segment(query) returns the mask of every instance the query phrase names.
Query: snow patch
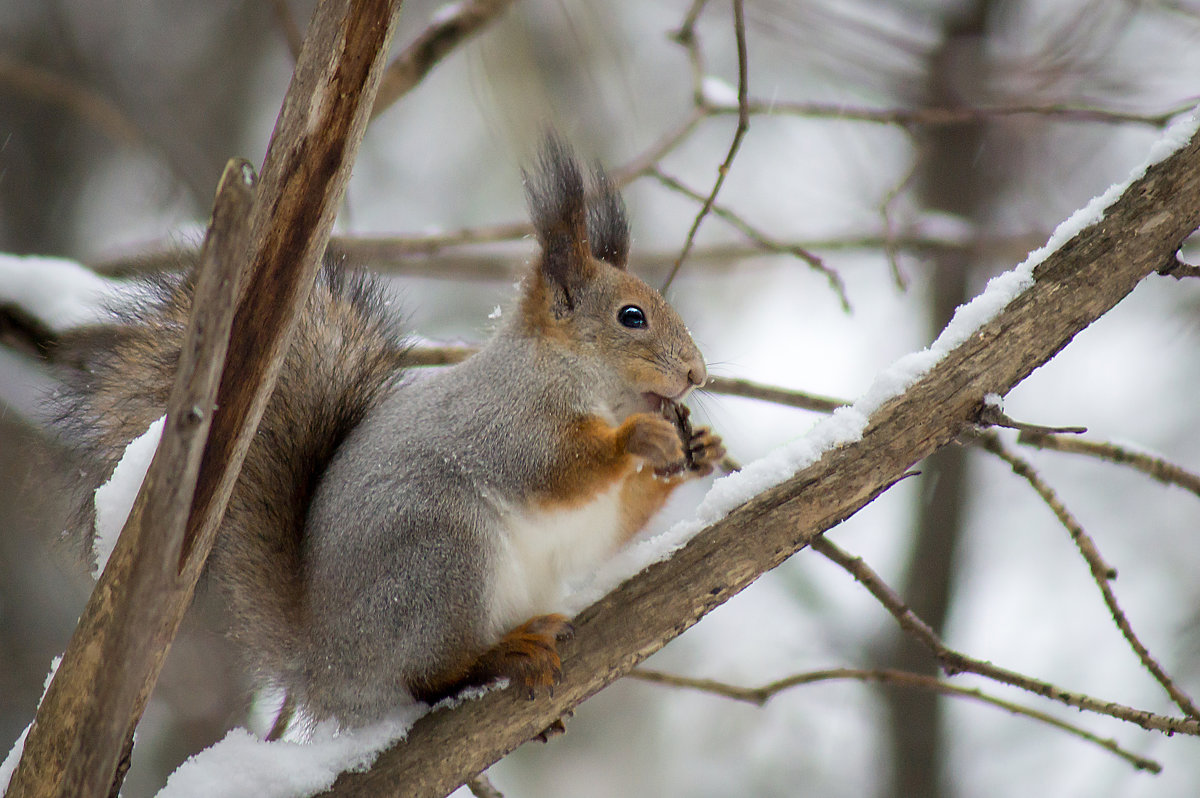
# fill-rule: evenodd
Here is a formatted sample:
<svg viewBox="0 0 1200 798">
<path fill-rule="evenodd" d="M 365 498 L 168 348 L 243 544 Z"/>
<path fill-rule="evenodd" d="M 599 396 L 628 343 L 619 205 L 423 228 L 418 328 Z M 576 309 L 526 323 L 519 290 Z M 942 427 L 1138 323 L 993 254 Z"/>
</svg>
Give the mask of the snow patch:
<svg viewBox="0 0 1200 798">
<path fill-rule="evenodd" d="M 60 333 L 71 328 L 106 321 L 106 302 L 120 294 L 122 282 L 101 277 L 76 261 L 52 257 L 0 254 L 0 304 L 14 304 L 26 311 L 55 332 Z"/>
<path fill-rule="evenodd" d="M 348 731 L 338 730 L 331 724 L 319 724 L 304 743 L 291 740 L 266 741 L 241 728 L 234 728 L 220 741 L 188 759 L 170 776 L 158 798 L 206 798 L 215 794 L 231 798 L 289 798 L 312 795 L 328 789 L 342 772 L 366 770 L 372 764 L 380 752 L 405 736 L 412 725 L 428 708 L 422 704 L 413 704 L 372 725 Z"/>
<path fill-rule="evenodd" d="M 98 577 L 102 573 L 131 510 L 158 445 L 165 421 L 165 414 L 149 426 L 148 430 L 129 444 L 108 481 L 96 489 L 94 497 L 95 515 L 95 531 L 93 541 L 93 550 L 95 557 L 94 575 Z"/>
</svg>

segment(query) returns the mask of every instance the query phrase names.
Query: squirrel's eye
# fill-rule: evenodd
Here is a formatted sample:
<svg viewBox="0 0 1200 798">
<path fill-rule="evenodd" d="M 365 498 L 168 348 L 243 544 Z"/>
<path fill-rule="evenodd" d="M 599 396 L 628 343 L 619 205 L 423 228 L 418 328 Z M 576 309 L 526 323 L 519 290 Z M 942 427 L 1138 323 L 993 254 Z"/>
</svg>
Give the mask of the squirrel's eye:
<svg viewBox="0 0 1200 798">
<path fill-rule="evenodd" d="M 635 305 L 628 305 L 621 308 L 618 313 L 618 320 L 624 326 L 631 328 L 644 328 L 647 324 L 646 316 L 643 310 L 639 307 Z"/>
</svg>

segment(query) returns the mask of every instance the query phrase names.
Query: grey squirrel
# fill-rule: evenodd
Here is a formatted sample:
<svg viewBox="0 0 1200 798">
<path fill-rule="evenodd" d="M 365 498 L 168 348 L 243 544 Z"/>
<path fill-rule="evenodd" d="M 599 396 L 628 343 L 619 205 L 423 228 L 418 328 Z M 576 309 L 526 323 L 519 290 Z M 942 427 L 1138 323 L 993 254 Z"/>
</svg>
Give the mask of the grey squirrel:
<svg viewBox="0 0 1200 798">
<path fill-rule="evenodd" d="M 706 379 L 706 364 L 680 318 L 656 291 L 626 271 L 629 231 L 622 199 L 598 167 L 589 187 L 566 144 L 549 135 L 526 188 L 540 250 L 522 284 L 517 308 L 476 355 L 457 365 L 425 374 L 403 370 L 406 346 L 376 281 L 328 265 L 312 294 L 239 479 L 207 568 L 229 604 L 230 634 L 242 644 L 257 680 L 279 686 L 309 718 L 359 726 L 412 699 L 432 701 L 502 677 L 530 692 L 559 678 L 558 641 L 572 632 L 568 618 L 556 613 L 563 579 L 591 568 L 637 533 L 678 484 L 710 472 L 725 450 L 711 430 L 691 428 L 681 401 Z M 83 461 L 80 526 L 91 529 L 91 491 L 109 476 L 127 444 L 162 414 L 191 303 L 192 279 L 186 276 L 158 278 L 144 298 L 121 310 L 122 320 L 74 343 L 79 368 L 63 390 L 61 426 Z"/>
</svg>

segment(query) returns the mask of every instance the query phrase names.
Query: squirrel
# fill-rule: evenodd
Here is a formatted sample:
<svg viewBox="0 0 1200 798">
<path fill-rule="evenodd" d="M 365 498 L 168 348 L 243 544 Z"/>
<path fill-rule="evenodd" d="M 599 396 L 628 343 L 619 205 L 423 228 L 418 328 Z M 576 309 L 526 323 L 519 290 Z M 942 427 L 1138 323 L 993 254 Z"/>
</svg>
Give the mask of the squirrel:
<svg viewBox="0 0 1200 798">
<path fill-rule="evenodd" d="M 246 458 L 205 571 L 229 606 L 229 634 L 243 646 L 255 681 L 276 686 L 313 722 L 330 719 L 343 726 L 362 725 L 413 699 L 429 703 L 502 678 L 532 694 L 561 678 L 558 643 L 573 633 L 569 619 L 557 612 L 564 580 L 585 573 L 636 535 L 679 484 L 710 473 L 725 450 L 712 430 L 692 428 L 681 400 L 706 381 L 706 364 L 677 312 L 652 288 L 626 270 L 630 236 L 623 199 L 599 166 L 588 184 L 567 144 L 548 133 L 532 174 L 522 172 L 539 250 L 521 284 L 517 307 L 476 354 L 456 365 L 429 371 L 404 370 L 407 347 L 379 280 L 326 263 L 287 352 L 278 381 Z M 82 460 L 79 526 L 91 530 L 93 490 L 110 476 L 125 447 L 163 413 L 192 300 L 193 276 L 156 277 L 110 324 L 73 343 L 78 368 L 62 388 L 59 426 Z"/>
</svg>

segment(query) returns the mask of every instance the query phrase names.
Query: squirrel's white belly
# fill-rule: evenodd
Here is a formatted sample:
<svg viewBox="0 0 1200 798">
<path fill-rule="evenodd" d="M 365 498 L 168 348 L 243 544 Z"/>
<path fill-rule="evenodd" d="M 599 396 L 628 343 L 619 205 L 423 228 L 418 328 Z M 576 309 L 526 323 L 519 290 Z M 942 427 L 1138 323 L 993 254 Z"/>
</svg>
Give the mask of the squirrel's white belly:
<svg viewBox="0 0 1200 798">
<path fill-rule="evenodd" d="M 492 634 L 499 636 L 534 616 L 559 611 L 565 584 L 589 571 L 615 550 L 621 526 L 620 495 L 624 481 L 618 479 L 610 489 L 584 505 L 568 509 L 538 510 L 515 508 L 503 514 L 503 527 L 496 553 L 490 617 Z"/>
</svg>

